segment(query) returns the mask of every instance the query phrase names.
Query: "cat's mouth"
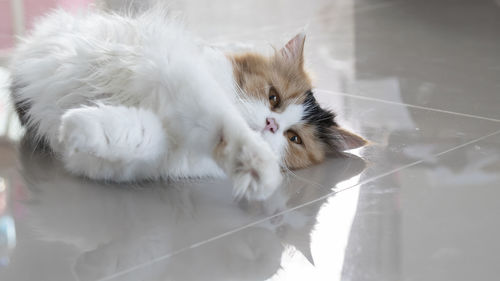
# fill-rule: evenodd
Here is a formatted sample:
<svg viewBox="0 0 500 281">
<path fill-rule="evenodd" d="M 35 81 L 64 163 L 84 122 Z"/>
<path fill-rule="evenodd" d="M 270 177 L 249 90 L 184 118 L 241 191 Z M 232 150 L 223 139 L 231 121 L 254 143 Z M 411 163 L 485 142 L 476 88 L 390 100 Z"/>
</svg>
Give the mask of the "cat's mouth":
<svg viewBox="0 0 500 281">
<path fill-rule="evenodd" d="M 267 131 L 265 127 L 263 126 L 250 126 L 251 130 L 261 135 L 264 135 L 266 132 Z"/>
<path fill-rule="evenodd" d="M 267 133 L 272 134 L 274 134 L 268 130 L 265 126 L 250 126 L 250 129 L 255 132 L 262 136 L 266 135 Z"/>
<path fill-rule="evenodd" d="M 249 124 L 250 129 L 254 131 L 255 132 L 259 133 L 263 133 L 263 132 L 265 128 L 264 126 L 260 126 L 254 123 L 253 124 Z"/>
</svg>

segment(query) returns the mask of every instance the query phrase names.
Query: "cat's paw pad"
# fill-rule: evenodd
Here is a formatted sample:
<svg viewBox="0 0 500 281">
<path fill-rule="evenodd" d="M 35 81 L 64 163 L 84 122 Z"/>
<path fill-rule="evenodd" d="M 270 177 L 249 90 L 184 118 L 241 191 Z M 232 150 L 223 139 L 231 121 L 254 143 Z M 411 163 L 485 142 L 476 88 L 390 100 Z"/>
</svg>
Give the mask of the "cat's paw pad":
<svg viewBox="0 0 500 281">
<path fill-rule="evenodd" d="M 234 149 L 234 160 L 232 168 L 233 192 L 235 198 L 239 199 L 244 197 L 250 200 L 262 200 L 266 199 L 272 195 L 282 181 L 282 176 L 280 167 L 277 159 L 275 155 L 264 141 L 258 138 L 249 138 L 243 142 Z"/>
</svg>

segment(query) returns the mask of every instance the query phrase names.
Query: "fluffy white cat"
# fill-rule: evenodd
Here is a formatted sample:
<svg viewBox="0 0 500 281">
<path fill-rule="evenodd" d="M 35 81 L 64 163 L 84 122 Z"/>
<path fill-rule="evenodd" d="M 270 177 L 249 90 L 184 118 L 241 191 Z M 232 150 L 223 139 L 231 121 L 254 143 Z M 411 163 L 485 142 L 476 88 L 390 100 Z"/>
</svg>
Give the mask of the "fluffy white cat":
<svg viewBox="0 0 500 281">
<path fill-rule="evenodd" d="M 339 128 L 334 119 L 334 114 L 320 108 L 312 94 L 310 80 L 303 69 L 303 50 L 305 35 L 300 33 L 270 58 L 256 54 L 230 55 L 202 43 L 191 36 L 178 21 L 171 19 L 165 11 L 157 7 L 135 15 L 90 11 L 82 15 L 73 15 L 61 10 L 54 11 L 39 21 L 33 32 L 17 48 L 12 61 L 12 96 L 21 120 L 34 140 L 47 145 L 57 154 L 61 156 L 66 169 L 72 173 L 99 180 L 128 181 L 148 179 L 229 175 L 233 182 L 235 197 L 261 200 L 270 196 L 282 180 L 281 167 L 300 168 L 322 161 L 327 151 L 338 151 L 364 145 L 364 139 Z"/>
</svg>

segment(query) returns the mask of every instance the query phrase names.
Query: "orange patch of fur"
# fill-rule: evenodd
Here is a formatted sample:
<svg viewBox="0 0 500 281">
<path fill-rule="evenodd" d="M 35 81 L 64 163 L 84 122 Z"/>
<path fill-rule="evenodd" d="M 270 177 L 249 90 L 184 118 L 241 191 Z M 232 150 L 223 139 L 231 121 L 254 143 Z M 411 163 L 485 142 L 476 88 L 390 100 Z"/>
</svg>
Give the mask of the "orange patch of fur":
<svg viewBox="0 0 500 281">
<path fill-rule="evenodd" d="M 326 152 L 326 148 L 324 144 L 315 137 L 314 133 L 314 129 L 311 125 L 305 124 L 300 126 L 300 128 L 293 128 L 294 131 L 299 132 L 300 136 L 302 140 L 303 144 L 296 144 L 289 141 L 288 146 L 287 153 L 285 157 L 285 162 L 286 166 L 292 169 L 303 168 L 322 162 L 324 160 Z"/>
<path fill-rule="evenodd" d="M 246 54 L 236 55 L 231 58 L 233 63 L 234 74 L 238 86 L 248 95 L 261 99 L 268 100 L 269 89 L 272 86 L 277 90 L 280 96 L 282 104 L 277 111 L 281 108 L 285 108 L 288 104 L 292 103 L 301 104 L 305 98 L 304 92 L 312 88 L 311 80 L 300 64 L 285 61 L 277 54 L 269 58 L 255 53 L 244 53 Z"/>
</svg>

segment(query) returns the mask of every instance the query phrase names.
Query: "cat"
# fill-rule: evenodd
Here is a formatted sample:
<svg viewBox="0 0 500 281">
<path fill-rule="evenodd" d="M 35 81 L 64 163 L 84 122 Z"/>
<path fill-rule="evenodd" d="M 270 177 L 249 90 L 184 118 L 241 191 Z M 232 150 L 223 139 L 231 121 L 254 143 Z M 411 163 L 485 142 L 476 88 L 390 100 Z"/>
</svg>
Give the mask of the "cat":
<svg viewBox="0 0 500 281">
<path fill-rule="evenodd" d="M 46 145 L 61 158 L 67 171 L 93 179 L 118 182 L 227 175 L 233 182 L 234 197 L 258 200 L 268 198 L 282 181 L 282 170 L 303 168 L 321 162 L 329 152 L 338 152 L 363 146 L 366 140 L 341 128 L 335 121 L 335 114 L 320 107 L 314 97 L 311 81 L 304 68 L 303 51 L 306 33 L 297 34 L 283 47 L 270 56 L 253 53 L 225 53 L 195 38 L 163 8 L 155 7 L 136 14 L 116 13 L 94 10 L 77 15 L 60 10 L 53 11 L 39 21 L 31 34 L 22 41 L 14 52 L 10 68 L 12 72 L 12 97 L 21 121 L 35 142 Z"/>
</svg>

